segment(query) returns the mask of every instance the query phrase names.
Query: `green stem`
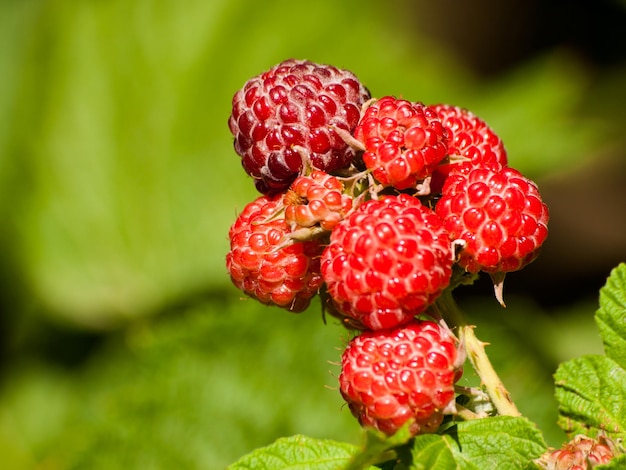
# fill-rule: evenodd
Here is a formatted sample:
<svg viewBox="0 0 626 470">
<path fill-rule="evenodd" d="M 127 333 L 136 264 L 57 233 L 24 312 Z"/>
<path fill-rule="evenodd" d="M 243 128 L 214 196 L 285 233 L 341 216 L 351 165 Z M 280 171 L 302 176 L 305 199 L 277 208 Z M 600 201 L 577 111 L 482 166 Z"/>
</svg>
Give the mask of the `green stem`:
<svg viewBox="0 0 626 470">
<path fill-rule="evenodd" d="M 457 416 L 466 421 L 468 421 L 483 418 L 485 417 L 461 405 L 456 405 L 457 412 Z"/>
<path fill-rule="evenodd" d="M 521 414 L 512 400 L 509 393 L 500 379 L 492 365 L 485 351 L 484 347 L 486 343 L 481 342 L 474 334 L 474 327 L 469 325 L 465 325 L 460 328 L 460 334 L 461 340 L 465 346 L 468 357 L 473 367 L 479 376 L 492 402 L 500 415 L 509 416 L 521 416 Z"/>
<path fill-rule="evenodd" d="M 484 347 L 486 343 L 481 342 L 474 333 L 474 326 L 467 324 L 461 311 L 455 301 L 450 290 L 446 290 L 437 300 L 435 309 L 441 316 L 459 329 L 459 338 L 473 367 L 480 378 L 483 385 L 493 404 L 500 415 L 511 416 L 520 416 L 521 414 L 511 399 L 510 395 L 492 365 L 487 355 Z"/>
</svg>

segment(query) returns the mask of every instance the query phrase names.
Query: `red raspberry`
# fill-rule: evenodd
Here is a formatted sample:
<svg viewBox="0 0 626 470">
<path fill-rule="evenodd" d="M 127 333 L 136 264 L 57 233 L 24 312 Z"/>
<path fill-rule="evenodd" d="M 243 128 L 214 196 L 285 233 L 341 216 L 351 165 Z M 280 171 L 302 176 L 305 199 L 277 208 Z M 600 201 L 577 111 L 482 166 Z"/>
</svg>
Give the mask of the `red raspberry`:
<svg viewBox="0 0 626 470">
<path fill-rule="evenodd" d="M 364 147 L 363 159 L 367 168 L 373 170 L 373 175 L 381 184 L 399 189 L 415 188 L 420 180 L 426 178 L 447 154 L 447 134 L 440 120 L 432 109 L 422 104 L 386 96 L 375 102 L 368 107 L 354 132 L 354 136 Z"/>
<path fill-rule="evenodd" d="M 463 361 L 457 349 L 457 342 L 449 329 L 431 321 L 415 320 L 408 324 L 391 330 L 369 331 L 353 338 L 342 355 L 342 369 L 339 379 L 341 393 L 352 413 L 359 421 L 362 426 L 375 428 L 389 435 L 393 434 L 410 419 L 416 419 L 410 428 L 413 435 L 434 432 L 441 424 L 444 414 L 453 410 L 455 393 L 454 384 L 460 377 L 460 365 Z"/>
<path fill-rule="evenodd" d="M 285 220 L 291 227 L 312 227 L 318 224 L 325 230 L 332 230 L 337 224 L 352 209 L 352 198 L 343 193 L 344 187 L 342 182 L 335 177 L 317 169 L 308 176 L 301 176 L 296 179 L 285 195 L 283 201 L 285 205 Z"/>
<path fill-rule="evenodd" d="M 282 196 L 273 197 L 261 196 L 246 206 L 229 230 L 230 250 L 226 257 L 226 265 L 234 284 L 245 293 L 265 304 L 279 306 L 293 312 L 301 312 L 307 308 L 311 300 L 318 292 L 322 282 L 319 260 L 322 246 L 316 241 L 307 241 L 284 245 L 291 231 L 284 219 L 275 217 L 276 213 L 282 209 Z"/>
<path fill-rule="evenodd" d="M 332 128 L 336 127 L 351 133 L 359 121 L 361 107 L 369 98 L 369 93 L 353 73 L 332 66 L 318 64 L 308 61 L 291 59 L 280 63 L 269 70 L 250 79 L 233 97 L 229 128 L 235 138 L 234 145 L 236 151 L 242 158 L 242 164 L 246 172 L 254 178 L 257 189 L 263 193 L 282 191 L 303 171 L 303 158 L 308 159 L 313 167 L 328 172 L 348 167 L 356 153 Z"/>
<path fill-rule="evenodd" d="M 452 168 L 456 171 L 468 172 L 471 168 L 480 166 L 495 169 L 508 165 L 507 155 L 502 141 L 494 131 L 482 120 L 466 109 L 446 104 L 438 104 L 430 107 L 437 113 L 448 133 L 448 154 L 452 160 L 459 157 L 466 158 L 466 162 L 439 165 L 434 171 L 430 189 L 435 193 L 440 192 L 446 178 Z"/>
<path fill-rule="evenodd" d="M 578 435 L 571 441 L 565 444 L 561 449 L 548 451 L 539 458 L 536 463 L 544 470 L 590 470 L 597 466 L 609 463 L 615 455 L 611 445 L 608 440 L 602 437 L 598 440 L 592 439 L 583 435 Z"/>
<path fill-rule="evenodd" d="M 416 197 L 402 194 L 395 196 L 387 196 L 379 200 L 368 200 L 337 225 L 330 235 L 330 243 L 323 252 L 321 269 L 328 293 L 339 314 L 353 319 L 352 325 L 362 325 L 369 329 L 384 329 L 408 322 L 416 315 L 422 313 L 449 284 L 453 262 L 449 237 L 439 217 L 430 209 L 424 206 Z"/>
<path fill-rule="evenodd" d="M 534 260 L 547 236 L 548 207 L 543 203 L 536 184 L 513 168 L 507 167 L 495 171 L 477 166 L 466 173 L 453 172 L 448 177 L 442 191 L 442 196 L 436 206 L 436 212 L 443 219 L 445 227 L 453 240 L 462 240 L 464 244 L 458 263 L 469 272 L 476 273 L 480 270 L 491 273 L 504 273 L 518 270 Z"/>
</svg>

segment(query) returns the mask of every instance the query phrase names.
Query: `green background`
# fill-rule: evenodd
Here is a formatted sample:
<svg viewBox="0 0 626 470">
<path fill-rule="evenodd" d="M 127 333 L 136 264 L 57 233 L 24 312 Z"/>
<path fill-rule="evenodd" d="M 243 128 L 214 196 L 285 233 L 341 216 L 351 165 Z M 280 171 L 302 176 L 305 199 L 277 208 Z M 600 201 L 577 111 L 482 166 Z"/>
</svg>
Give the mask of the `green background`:
<svg viewBox="0 0 626 470">
<path fill-rule="evenodd" d="M 4 0 L 0 2 L 0 323 L 0 467 L 5 468 L 222 468 L 254 448 L 295 433 L 358 443 L 362 434 L 336 391 L 337 363 L 348 334 L 332 321 L 324 325 L 317 302 L 304 314 L 294 315 L 245 300 L 231 284 L 224 265 L 228 228 L 244 205 L 257 196 L 234 151 L 227 123 L 232 95 L 246 80 L 288 57 L 304 58 L 349 69 L 378 97 L 389 94 L 427 103 L 445 102 L 469 108 L 489 123 L 505 141 L 511 165 L 537 181 L 552 211 L 551 234 L 539 261 L 507 279 L 507 310 L 497 306 L 487 281 L 459 289 L 459 302 L 485 342 L 522 412 L 539 424 L 550 444 L 560 445 L 551 375 L 560 361 L 602 348 L 593 321 L 598 289 L 613 266 L 624 260 L 626 223 L 624 212 L 626 67 L 616 27 L 573 41 L 578 16 L 516 1 L 506 8 L 484 0 L 471 8 L 448 2 L 378 2 L 315 0 L 301 4 L 286 1 Z M 581 16 L 592 26 L 625 17 L 619 2 L 601 3 Z M 539 34 L 553 15 L 560 15 L 560 29 L 547 36 Z"/>
</svg>

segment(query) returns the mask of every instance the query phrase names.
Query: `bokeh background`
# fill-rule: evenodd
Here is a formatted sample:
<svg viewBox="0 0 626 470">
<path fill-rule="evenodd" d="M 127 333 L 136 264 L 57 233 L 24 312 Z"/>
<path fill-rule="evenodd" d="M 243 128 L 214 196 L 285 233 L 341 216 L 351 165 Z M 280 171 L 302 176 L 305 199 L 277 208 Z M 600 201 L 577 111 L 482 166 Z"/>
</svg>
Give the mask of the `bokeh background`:
<svg viewBox="0 0 626 470">
<path fill-rule="evenodd" d="M 10 469 L 223 468 L 240 456 L 279 437 L 300 433 L 358 443 L 362 434 L 336 390 L 337 362 L 348 335 L 332 321 L 324 326 L 318 304 L 297 316 L 243 299 L 229 281 L 224 265 L 228 229 L 238 211 L 256 196 L 251 180 L 243 173 L 226 124 L 232 95 L 246 80 L 288 57 L 303 58 L 351 69 L 377 97 L 389 94 L 427 103 L 444 102 L 466 107 L 487 121 L 504 139 L 512 165 L 537 182 L 552 211 L 550 236 L 538 261 L 506 279 L 507 310 L 495 303 L 487 278 L 457 291 L 457 298 L 482 339 L 523 413 L 540 425 L 550 445 L 560 445 L 551 375 L 560 361 L 602 349 L 593 319 L 598 293 L 611 269 L 626 258 L 626 4 L 622 1 L 408 1 L 381 2 L 314 0 L 308 2 L 225 0 L 0 0 L 0 467 Z"/>
</svg>

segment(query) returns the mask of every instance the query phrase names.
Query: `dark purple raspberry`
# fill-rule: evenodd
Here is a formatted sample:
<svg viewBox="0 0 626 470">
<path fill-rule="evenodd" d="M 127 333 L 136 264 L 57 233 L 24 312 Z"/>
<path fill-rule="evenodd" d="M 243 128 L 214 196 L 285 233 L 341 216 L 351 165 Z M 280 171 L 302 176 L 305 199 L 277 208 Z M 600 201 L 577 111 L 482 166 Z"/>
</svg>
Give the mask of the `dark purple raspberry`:
<svg viewBox="0 0 626 470">
<path fill-rule="evenodd" d="M 353 73 L 332 66 L 317 64 L 309 61 L 291 59 L 282 62 L 269 70 L 248 80 L 233 98 L 229 127 L 234 137 L 234 148 L 242 159 L 242 164 L 246 172 L 255 179 L 256 189 L 265 194 L 284 190 L 300 175 L 308 164 L 319 170 L 330 172 L 349 166 L 356 152 L 332 128 L 339 128 L 352 133 L 360 118 L 361 107 L 370 97 L 369 92 Z"/>
</svg>

